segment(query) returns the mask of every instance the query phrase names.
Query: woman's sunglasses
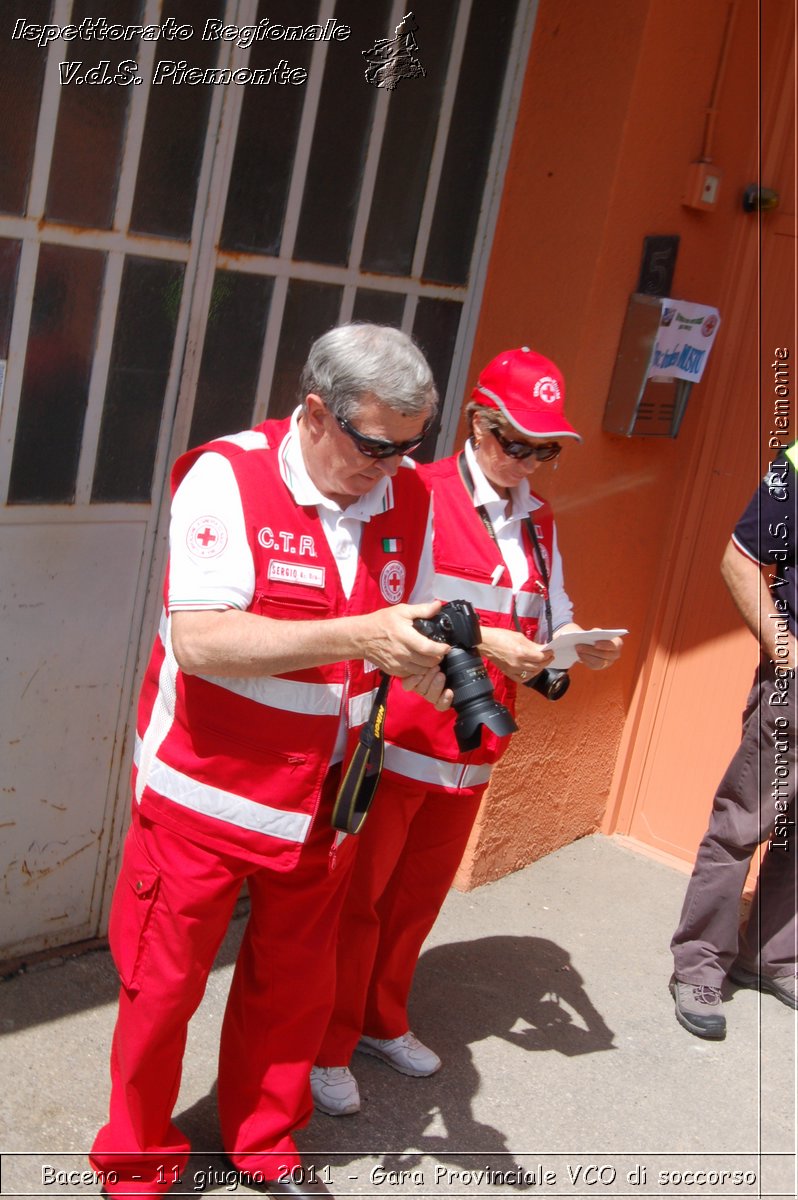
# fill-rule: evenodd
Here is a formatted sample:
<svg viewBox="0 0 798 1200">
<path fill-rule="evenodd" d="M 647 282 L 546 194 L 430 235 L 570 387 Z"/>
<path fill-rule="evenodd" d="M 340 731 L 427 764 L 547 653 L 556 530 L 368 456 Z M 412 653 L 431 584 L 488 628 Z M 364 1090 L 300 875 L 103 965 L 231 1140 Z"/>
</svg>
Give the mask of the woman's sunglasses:
<svg viewBox="0 0 798 1200">
<path fill-rule="evenodd" d="M 559 443 L 554 442 L 532 445 L 528 442 L 507 440 L 496 427 L 490 425 L 489 430 L 495 438 L 505 454 L 514 459 L 523 460 L 533 457 L 540 462 L 550 461 L 558 457 L 562 448 Z"/>
</svg>

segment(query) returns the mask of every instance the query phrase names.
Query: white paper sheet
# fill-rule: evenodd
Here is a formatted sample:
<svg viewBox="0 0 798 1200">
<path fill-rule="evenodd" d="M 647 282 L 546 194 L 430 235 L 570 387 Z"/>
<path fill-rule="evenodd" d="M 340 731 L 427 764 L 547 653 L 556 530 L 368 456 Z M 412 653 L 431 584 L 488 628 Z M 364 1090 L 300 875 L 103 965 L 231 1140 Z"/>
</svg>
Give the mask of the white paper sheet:
<svg viewBox="0 0 798 1200">
<path fill-rule="evenodd" d="M 578 656 L 576 650 L 577 645 L 591 645 L 598 641 L 610 639 L 627 635 L 629 630 L 623 629 L 593 629 L 564 633 L 556 636 L 543 648 L 553 650 L 555 655 L 554 660 L 547 665 L 551 668 L 567 669 L 577 661 Z"/>
</svg>

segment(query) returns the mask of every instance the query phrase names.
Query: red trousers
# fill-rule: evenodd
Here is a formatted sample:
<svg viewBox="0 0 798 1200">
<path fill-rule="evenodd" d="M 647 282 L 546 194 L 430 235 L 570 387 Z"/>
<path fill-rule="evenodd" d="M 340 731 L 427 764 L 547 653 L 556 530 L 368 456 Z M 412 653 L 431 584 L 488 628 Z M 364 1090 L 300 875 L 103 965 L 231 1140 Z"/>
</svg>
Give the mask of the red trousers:
<svg viewBox="0 0 798 1200">
<path fill-rule="evenodd" d="M 313 1112 L 308 1079 L 334 1000 L 336 922 L 354 858 L 354 838 L 348 838 L 331 854 L 335 834 L 328 821 L 337 778 L 329 778 L 322 807 L 296 868 L 284 874 L 207 849 L 136 815 L 129 831 L 111 914 L 110 943 L 122 983 L 111 1057 L 112 1088 L 109 1121 L 97 1135 L 90 1159 L 112 1197 L 134 1192 L 155 1195 L 166 1192 L 188 1162 L 189 1142 L 171 1120 L 178 1094 L 189 1019 L 200 1003 L 213 961 L 227 928 L 244 878 L 248 881 L 251 912 L 238 957 L 224 1017 L 219 1056 L 218 1101 L 223 1146 L 236 1167 L 269 1180 L 300 1162 L 291 1133 L 306 1124 Z"/>
<path fill-rule="evenodd" d="M 339 923 L 335 1009 L 316 1060 L 318 1066 L 346 1066 L 362 1033 L 379 1039 L 399 1036 L 409 1029 L 407 1006 L 417 960 L 423 943 L 433 925 L 459 865 L 485 788 L 473 794 L 444 793 L 414 781 L 383 777 L 376 798 L 359 835 L 356 862 Z"/>
</svg>

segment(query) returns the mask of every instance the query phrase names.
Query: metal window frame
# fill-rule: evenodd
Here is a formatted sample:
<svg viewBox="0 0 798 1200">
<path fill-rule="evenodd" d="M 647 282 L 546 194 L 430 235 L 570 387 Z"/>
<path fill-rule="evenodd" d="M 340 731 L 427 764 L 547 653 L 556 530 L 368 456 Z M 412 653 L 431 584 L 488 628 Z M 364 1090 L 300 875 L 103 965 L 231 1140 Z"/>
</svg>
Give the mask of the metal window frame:
<svg viewBox="0 0 798 1200">
<path fill-rule="evenodd" d="M 422 278 L 473 0 L 462 0 L 458 9 L 410 275 L 380 274 L 359 270 L 392 94 L 381 88 L 377 91 L 347 266 L 295 262 L 292 258 L 329 44 L 319 41 L 313 48 L 290 183 L 280 253 L 275 256 L 224 252 L 219 244 L 244 94 L 243 87 L 213 88 L 191 233 L 187 242 L 128 232 L 151 86 L 132 88 L 112 230 L 81 230 L 43 218 L 57 122 L 60 90 L 57 64 L 64 52 L 61 42 L 50 43 L 36 138 L 27 216 L 0 216 L 0 237 L 20 240 L 21 250 L 0 426 L 0 511 L 15 524 L 136 521 L 146 525 L 140 578 L 133 606 L 130 648 L 120 695 L 116 743 L 110 774 L 99 861 L 106 864 L 105 878 L 99 873 L 91 904 L 91 917 L 98 927 L 107 910 L 127 804 L 118 800 L 130 764 L 126 733 L 132 696 L 146 661 L 161 599 L 160 580 L 165 559 L 168 525 L 168 463 L 185 448 L 195 401 L 212 288 L 217 269 L 273 276 L 274 283 L 256 390 L 254 421 L 266 416 L 289 283 L 293 278 L 341 287 L 340 320 L 349 320 L 359 288 L 404 295 L 402 329 L 411 333 L 420 298 L 453 300 L 462 306 L 451 372 L 442 405 L 442 424 L 436 449 L 438 456 L 452 450 L 478 317 L 531 38 L 537 13 L 537 0 L 520 0 L 503 88 L 467 286 L 429 284 Z M 85 247 L 107 254 L 95 353 L 85 416 L 75 504 L 5 507 L 40 246 L 49 243 Z M 124 265 L 126 255 L 184 263 L 185 273 L 154 465 L 151 504 L 92 504 L 91 492 Z M 255 24 L 258 0 L 225 0 L 225 24 Z M 247 67 L 251 50 L 221 42 L 218 67 Z M 158 43 L 142 42 L 138 56 L 143 76 L 150 81 Z M 163 0 L 145 0 L 143 24 L 158 24 Z M 55 0 L 53 22 L 69 25 L 72 0 Z M 388 32 L 399 24 L 406 12 L 404 0 L 392 0 Z M 319 22 L 334 14 L 334 0 L 321 0 Z"/>
<path fill-rule="evenodd" d="M 475 240 L 467 286 L 433 285 L 422 278 L 473 0 L 462 0 L 458 11 L 410 275 L 381 275 L 359 269 L 369 218 L 391 94 L 379 88 L 347 266 L 294 262 L 293 253 L 328 49 L 325 41 L 314 44 L 289 191 L 280 253 L 276 256 L 224 252 L 219 243 L 243 98 L 243 88 L 213 89 L 192 231 L 188 242 L 127 233 L 151 87 L 132 89 L 113 230 L 80 230 L 43 219 L 58 112 L 58 61 L 64 50 L 56 40 L 49 48 L 26 218 L 0 216 L 0 236 L 22 241 L 17 292 L 0 424 L 0 496 L 6 497 L 40 244 L 49 242 L 96 249 L 107 254 L 95 356 L 86 411 L 75 502 L 63 516 L 68 520 L 85 507 L 91 519 L 116 518 L 125 505 L 91 504 L 91 490 L 125 255 L 180 261 L 187 264 L 153 474 L 154 481 L 164 475 L 164 459 L 184 449 L 190 425 L 213 282 L 217 269 L 268 275 L 275 279 L 256 390 L 254 420 L 266 417 L 289 282 L 296 278 L 341 287 L 340 321 L 350 320 L 357 291 L 362 288 L 404 295 L 402 329 L 411 332 L 420 297 L 450 300 L 462 306 L 452 370 L 442 405 L 442 423 L 435 454 L 446 454 L 452 449 L 468 367 L 467 350 L 473 342 L 531 34 L 538 4 L 520 2 L 512 44 L 516 51 L 504 82 L 480 223 Z M 242 25 L 256 22 L 258 0 L 227 0 L 225 22 Z M 251 51 L 222 42 L 218 66 L 246 67 Z M 144 78 L 151 78 L 157 43 L 143 41 L 139 57 Z M 55 0 L 54 22 L 68 24 L 72 0 Z M 158 23 L 162 0 L 146 0 L 143 23 Z M 398 26 L 404 14 L 404 0 L 393 0 L 388 29 Z M 334 14 L 335 0 L 322 0 L 318 20 L 323 23 Z M 64 505 L 42 506 L 58 514 Z"/>
<path fill-rule="evenodd" d="M 188 241 L 132 233 L 128 230 L 141 151 L 150 87 L 132 88 L 112 230 L 84 229 L 46 219 L 44 213 L 61 93 L 57 65 L 64 53 L 64 45 L 59 38 L 49 44 L 26 217 L 0 215 L 0 237 L 20 240 L 22 245 L 0 424 L 0 496 L 6 505 L 23 378 L 40 245 L 52 244 L 91 249 L 107 254 L 94 355 L 84 420 L 74 503 L 3 507 L 18 521 L 71 521 L 79 519 L 98 522 L 119 520 L 123 513 L 141 518 L 148 508 L 147 504 L 91 504 L 91 492 L 125 257 L 132 256 L 180 262 L 186 265 L 153 474 L 154 482 L 165 471 L 164 456 L 168 454 L 191 307 L 193 281 L 202 249 L 199 235 L 203 226 L 212 157 L 223 98 L 216 88 L 212 97 L 191 234 Z M 151 79 L 157 43 L 142 41 L 138 60 L 144 77 Z M 56 0 L 52 22 L 61 26 L 69 24 L 73 0 Z M 158 24 L 163 0 L 145 0 L 142 24 Z M 220 64 L 230 49 L 228 43 L 220 44 Z M 228 0 L 227 19 L 235 17 L 235 3 Z M 151 497 L 157 511 L 157 498 Z"/>
</svg>

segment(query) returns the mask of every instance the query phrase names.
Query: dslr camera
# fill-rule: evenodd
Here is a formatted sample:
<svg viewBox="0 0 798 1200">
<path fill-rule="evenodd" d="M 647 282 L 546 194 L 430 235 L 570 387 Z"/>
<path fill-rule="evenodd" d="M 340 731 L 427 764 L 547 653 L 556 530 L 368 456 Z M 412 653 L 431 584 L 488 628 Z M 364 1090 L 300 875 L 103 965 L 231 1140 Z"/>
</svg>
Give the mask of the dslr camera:
<svg viewBox="0 0 798 1200">
<path fill-rule="evenodd" d="M 438 613 L 431 619 L 417 619 L 413 623 L 416 630 L 432 640 L 448 644 L 451 648 L 442 661 L 441 666 L 447 685 L 454 693 L 453 706 L 457 714 L 454 730 L 459 749 L 464 752 L 478 748 L 483 725 L 499 736 L 509 735 L 518 728 L 509 710 L 495 699 L 492 685 L 483 660 L 475 648 L 480 641 L 480 625 L 473 606 L 466 600 L 456 600 L 444 604 Z"/>
</svg>

